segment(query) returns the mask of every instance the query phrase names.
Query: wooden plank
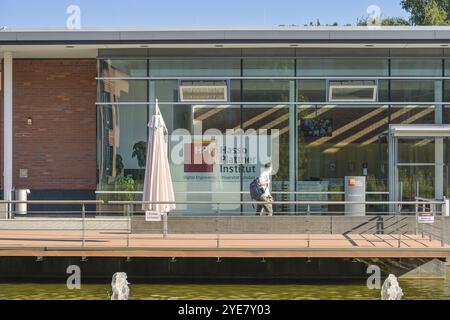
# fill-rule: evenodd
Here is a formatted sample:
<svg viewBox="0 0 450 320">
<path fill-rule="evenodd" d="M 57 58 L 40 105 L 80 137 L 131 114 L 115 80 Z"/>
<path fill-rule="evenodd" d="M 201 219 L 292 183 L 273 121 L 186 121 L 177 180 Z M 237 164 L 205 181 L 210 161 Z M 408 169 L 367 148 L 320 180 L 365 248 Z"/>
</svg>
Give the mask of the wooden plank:
<svg viewBox="0 0 450 320">
<path fill-rule="evenodd" d="M 183 249 L 131 249 L 127 250 L 121 249 L 114 250 L 96 249 L 90 249 L 86 250 L 80 249 L 57 249 L 38 248 L 34 249 L 10 249 L 0 250 L 0 256 L 5 257 L 35 257 L 39 256 L 48 257 L 80 257 L 84 256 L 89 257 L 137 257 L 160 258 L 164 257 L 193 258 L 267 258 L 445 258 L 450 257 L 450 250 L 436 250 L 378 249 L 359 249 L 353 250 L 331 249 L 312 249 L 290 250 L 227 250 L 219 249 L 215 250 Z"/>
</svg>

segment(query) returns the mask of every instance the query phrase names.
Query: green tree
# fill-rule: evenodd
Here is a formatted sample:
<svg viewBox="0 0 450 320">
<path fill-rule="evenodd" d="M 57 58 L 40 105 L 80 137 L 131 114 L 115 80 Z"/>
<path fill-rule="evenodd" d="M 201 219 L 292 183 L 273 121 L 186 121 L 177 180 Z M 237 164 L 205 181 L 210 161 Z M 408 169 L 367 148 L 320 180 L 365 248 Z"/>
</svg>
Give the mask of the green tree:
<svg viewBox="0 0 450 320">
<path fill-rule="evenodd" d="M 411 14 L 410 19 L 410 23 L 413 25 L 450 25 L 450 0 L 402 0 L 401 4 L 404 10 L 405 10 Z"/>
<path fill-rule="evenodd" d="M 406 26 L 410 25 L 409 21 L 402 17 L 382 17 L 381 21 L 381 25 L 384 26 Z M 367 26 L 368 24 L 368 17 L 363 17 L 357 20 L 357 25 L 360 26 Z"/>
</svg>

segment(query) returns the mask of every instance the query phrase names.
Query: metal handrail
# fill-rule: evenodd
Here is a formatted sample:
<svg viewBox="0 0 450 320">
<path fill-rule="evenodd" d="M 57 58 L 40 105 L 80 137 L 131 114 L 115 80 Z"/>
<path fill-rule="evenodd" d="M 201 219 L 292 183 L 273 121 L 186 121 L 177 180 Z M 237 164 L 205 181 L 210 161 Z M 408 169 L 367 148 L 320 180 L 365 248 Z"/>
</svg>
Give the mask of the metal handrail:
<svg viewBox="0 0 450 320">
<path fill-rule="evenodd" d="M 371 205 L 384 204 L 388 205 L 391 204 L 399 204 L 410 205 L 423 204 L 423 202 L 413 201 L 275 201 L 271 202 L 255 201 L 108 201 L 107 204 L 131 204 L 129 205 L 137 204 L 135 205 L 144 204 L 220 204 L 253 204 L 257 203 L 264 204 L 275 204 L 310 205 L 331 205 L 329 204 L 338 205 L 365 204 Z M 445 201 L 431 201 L 430 204 L 445 204 Z"/>
<path fill-rule="evenodd" d="M 276 105 L 287 106 L 293 105 L 300 106 L 340 106 L 338 105 L 347 106 L 357 106 L 360 108 L 366 106 L 397 106 L 424 106 L 433 107 L 437 105 L 448 105 L 450 102 L 446 101 L 422 102 L 396 102 L 392 101 L 370 102 L 299 102 L 271 102 L 210 102 L 203 104 L 209 106 L 223 105 L 230 106 L 238 106 L 242 105 L 255 106 L 278 106 Z M 146 102 L 114 102 L 115 105 L 154 105 L 156 102 L 148 101 Z M 197 103 L 185 102 L 159 102 L 159 105 L 178 105 L 195 104 Z M 112 102 L 96 102 L 96 106 L 106 105 L 110 105 Z"/>
<path fill-rule="evenodd" d="M 422 203 L 430 203 L 430 201 L 434 201 L 432 199 L 421 197 L 415 197 L 413 198 L 417 201 L 420 201 Z"/>
<path fill-rule="evenodd" d="M 104 204 L 104 200 L 0 200 L 0 204 L 82 204 Z"/>
<path fill-rule="evenodd" d="M 350 76 L 279 76 L 227 76 L 219 77 L 215 76 L 209 77 L 192 77 L 178 76 L 180 77 L 172 76 L 130 76 L 126 77 L 96 77 L 96 80 L 449 80 L 450 76 L 410 76 L 412 77 L 404 76 L 356 76 L 358 77 Z"/>
<path fill-rule="evenodd" d="M 343 195 L 346 193 L 343 191 L 322 191 L 324 192 L 318 191 L 273 191 L 272 194 L 285 194 L 308 195 Z M 186 192 L 174 192 L 174 194 L 250 194 L 250 191 L 188 191 Z M 115 191 L 99 190 L 94 192 L 97 194 L 143 194 L 143 191 Z M 376 194 L 387 195 L 390 193 L 386 191 L 366 191 L 366 194 Z"/>
</svg>

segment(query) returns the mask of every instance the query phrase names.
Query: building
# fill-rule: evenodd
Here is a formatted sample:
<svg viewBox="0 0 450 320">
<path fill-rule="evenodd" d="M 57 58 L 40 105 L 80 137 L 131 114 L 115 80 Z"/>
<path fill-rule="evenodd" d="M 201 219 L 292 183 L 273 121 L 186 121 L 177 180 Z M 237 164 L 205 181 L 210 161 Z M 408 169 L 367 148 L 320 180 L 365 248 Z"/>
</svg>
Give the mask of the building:
<svg viewBox="0 0 450 320">
<path fill-rule="evenodd" d="M 78 198 L 129 199 L 130 195 L 107 193 L 120 190 L 140 190 L 143 177 L 147 123 L 157 98 L 170 134 L 179 129 L 191 130 L 201 122 L 201 134 L 208 129 L 267 129 L 269 137 L 275 128 L 279 133 L 279 170 L 273 178 L 273 190 L 283 192 L 338 192 L 344 190 L 344 176 L 366 176 L 370 199 L 412 200 L 416 197 L 439 199 L 449 195 L 449 161 L 450 109 L 450 27 L 397 27 L 380 29 L 361 27 L 318 27 L 296 28 L 284 27 L 271 29 L 183 30 L 0 30 L 0 51 L 2 55 L 2 91 L 0 123 L 2 127 L 0 163 L 4 176 L 0 186 L 4 199 L 9 199 L 13 188 L 31 188 L 31 199 L 74 199 Z M 230 161 L 224 164 L 201 164 L 172 163 L 172 172 L 178 200 L 243 200 L 240 191 L 246 191 L 261 164 L 248 156 L 243 163 L 234 161 L 236 152 L 233 148 L 219 148 L 216 152 Z M 286 194 L 279 199 L 337 199 L 335 195 Z M 211 213 L 213 206 L 193 207 L 179 206 L 181 212 Z M 221 209 L 231 213 L 252 211 L 251 206 L 225 205 Z M 203 141 L 203 153 L 214 142 Z M 195 150 L 184 144 L 185 154 Z M 313 210 L 328 211 L 327 205 Z"/>
</svg>

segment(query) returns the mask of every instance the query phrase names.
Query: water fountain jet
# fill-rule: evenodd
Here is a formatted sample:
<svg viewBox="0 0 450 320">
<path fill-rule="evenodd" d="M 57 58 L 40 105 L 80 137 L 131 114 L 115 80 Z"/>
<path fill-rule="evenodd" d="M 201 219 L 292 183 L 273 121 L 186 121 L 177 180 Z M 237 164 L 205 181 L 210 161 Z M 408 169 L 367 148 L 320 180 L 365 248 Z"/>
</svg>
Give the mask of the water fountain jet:
<svg viewBox="0 0 450 320">
<path fill-rule="evenodd" d="M 129 286 L 128 288 L 129 283 L 127 280 L 127 274 L 123 272 L 118 272 L 113 275 L 111 285 L 112 287 L 112 291 L 111 300 L 128 300 L 130 291 Z"/>
<path fill-rule="evenodd" d="M 384 300 L 401 300 L 403 295 L 403 292 L 399 284 L 395 275 L 392 274 L 391 273 L 385 281 L 381 289 L 381 299 Z"/>
</svg>

